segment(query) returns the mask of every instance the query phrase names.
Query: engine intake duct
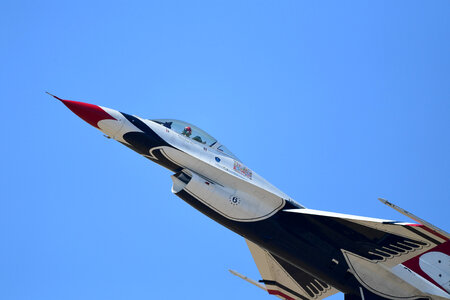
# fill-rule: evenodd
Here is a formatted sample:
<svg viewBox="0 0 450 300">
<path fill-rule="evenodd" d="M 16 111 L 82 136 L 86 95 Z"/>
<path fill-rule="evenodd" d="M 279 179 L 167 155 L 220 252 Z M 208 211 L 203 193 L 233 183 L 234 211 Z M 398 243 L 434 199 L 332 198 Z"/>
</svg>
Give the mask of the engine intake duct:
<svg viewBox="0 0 450 300">
<path fill-rule="evenodd" d="M 171 176 L 172 182 L 173 180 L 172 192 L 175 194 L 179 192 L 184 189 L 189 182 L 192 178 L 193 177 L 183 172 L 183 170 Z"/>
<path fill-rule="evenodd" d="M 251 222 L 261 220 L 269 217 L 284 206 L 284 200 L 278 197 L 274 197 L 266 192 L 260 192 L 259 194 L 254 191 L 251 193 L 245 192 L 230 186 L 225 186 L 187 169 L 183 170 L 171 176 L 173 183 L 172 188 L 172 192 L 181 198 L 185 197 L 189 197 L 191 201 L 197 201 L 205 205 L 217 213 L 229 219 L 242 222 Z"/>
</svg>

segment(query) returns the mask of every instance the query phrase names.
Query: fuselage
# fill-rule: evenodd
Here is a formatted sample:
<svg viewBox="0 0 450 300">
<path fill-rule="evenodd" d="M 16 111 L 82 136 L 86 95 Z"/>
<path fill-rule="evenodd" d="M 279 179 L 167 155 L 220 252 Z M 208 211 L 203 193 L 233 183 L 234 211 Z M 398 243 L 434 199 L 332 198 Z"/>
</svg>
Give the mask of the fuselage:
<svg viewBox="0 0 450 300">
<path fill-rule="evenodd" d="M 360 255 L 368 255 L 364 249 L 355 248 L 352 238 L 354 232 L 350 232 L 339 223 L 288 213 L 286 209 L 300 209 L 304 208 L 248 167 L 219 143 L 199 130 L 197 139 L 195 127 L 187 126 L 181 131 L 179 126 L 187 123 L 174 120 L 162 121 L 145 119 L 107 108 L 58 98 L 70 109 L 87 122 L 100 130 L 107 136 L 116 140 L 145 157 L 174 172 L 172 189 L 173 193 L 207 216 L 238 234 L 267 250 L 281 260 L 317 278 L 348 294 L 359 294 L 358 282 L 348 271 L 341 249 L 348 249 Z"/>
</svg>

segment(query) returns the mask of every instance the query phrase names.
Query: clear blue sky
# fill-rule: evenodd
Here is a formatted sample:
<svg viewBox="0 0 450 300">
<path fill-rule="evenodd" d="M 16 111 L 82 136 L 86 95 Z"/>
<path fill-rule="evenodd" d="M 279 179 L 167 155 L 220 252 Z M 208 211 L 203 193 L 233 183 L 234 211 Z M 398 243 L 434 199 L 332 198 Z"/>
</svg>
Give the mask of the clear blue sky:
<svg viewBox="0 0 450 300">
<path fill-rule="evenodd" d="M 228 273 L 229 267 L 255 279 L 260 277 L 243 239 L 205 217 L 171 193 L 170 173 L 114 141 L 105 139 L 101 133 L 74 115 L 60 103 L 43 92 L 47 90 L 63 98 L 93 103 L 148 118 L 175 118 L 194 123 L 220 140 L 249 166 L 306 207 L 367 216 L 401 220 L 407 219 L 376 201 L 377 197 L 384 197 L 449 231 L 450 177 L 450 1 L 25 1 L 0 1 L 0 75 L 2 114 L 0 229 L 0 299 L 16 300 L 131 299 L 276 299 Z M 341 293 L 331 299 L 344 299 Z"/>
</svg>

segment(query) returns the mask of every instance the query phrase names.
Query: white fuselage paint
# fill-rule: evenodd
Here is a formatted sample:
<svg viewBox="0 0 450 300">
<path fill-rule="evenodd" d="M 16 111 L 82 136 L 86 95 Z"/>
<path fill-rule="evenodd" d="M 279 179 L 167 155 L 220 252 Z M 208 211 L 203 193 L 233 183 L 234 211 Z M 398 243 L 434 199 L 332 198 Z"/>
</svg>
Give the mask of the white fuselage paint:
<svg viewBox="0 0 450 300">
<path fill-rule="evenodd" d="M 186 184 L 180 181 L 176 176 L 171 176 L 174 183 L 172 192 L 177 193 L 182 190 L 184 190 L 199 201 L 221 215 L 231 220 L 243 222 L 252 222 L 266 219 L 275 213 L 284 206 L 284 199 L 277 197 L 255 197 L 255 195 L 251 194 L 212 182 L 189 170 L 186 169 L 182 172 L 189 175 L 192 179 Z"/>
<path fill-rule="evenodd" d="M 251 177 L 247 177 L 234 169 L 236 160 L 212 148 L 191 139 L 161 125 L 151 121 L 140 119 L 157 134 L 173 147 L 161 147 L 162 153 L 170 160 L 183 168 L 193 172 L 191 181 L 186 187 L 187 192 L 220 214 L 232 220 L 246 222 L 262 220 L 269 217 L 279 210 L 283 208 L 285 200 L 291 198 L 270 184 L 256 173 L 252 171 Z M 198 174 L 210 180 L 211 184 L 207 186 Z M 231 200 L 235 196 L 235 203 Z"/>
<path fill-rule="evenodd" d="M 207 205 L 222 215 L 232 220 L 247 222 L 261 220 L 269 217 L 284 207 L 285 201 L 294 202 L 290 197 L 269 183 L 255 172 L 247 168 L 239 161 L 213 148 L 193 140 L 155 122 L 134 116 L 144 123 L 172 147 L 163 146 L 150 149 L 149 157 L 156 159 L 152 152 L 158 149 L 168 160 L 184 169 L 192 172 L 193 180 L 187 185 L 186 190 L 192 194 L 200 201 Z M 117 120 L 102 120 L 97 124 L 105 134 L 123 143 L 128 143 L 123 139 L 123 135 L 129 132 L 143 132 L 116 110 L 101 107 Z M 235 170 L 236 163 L 250 171 L 251 175 Z M 198 175 L 209 180 L 212 184 L 206 188 L 203 184 Z M 235 203 L 231 201 L 233 197 L 237 197 Z"/>
</svg>

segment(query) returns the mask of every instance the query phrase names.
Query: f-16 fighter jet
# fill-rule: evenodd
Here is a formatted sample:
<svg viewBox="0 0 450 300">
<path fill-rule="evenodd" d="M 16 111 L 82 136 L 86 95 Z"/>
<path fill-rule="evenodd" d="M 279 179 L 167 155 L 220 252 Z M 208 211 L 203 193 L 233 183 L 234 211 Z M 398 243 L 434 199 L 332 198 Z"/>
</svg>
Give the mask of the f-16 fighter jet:
<svg viewBox="0 0 450 300">
<path fill-rule="evenodd" d="M 233 274 L 282 299 L 323 299 L 340 291 L 345 294 L 345 299 L 450 299 L 450 245 L 448 233 L 385 200 L 379 199 L 385 204 L 412 218 L 417 223 L 405 223 L 315 210 L 304 207 L 262 178 L 212 136 L 194 125 L 179 120 L 165 119 L 149 120 L 108 108 L 76 101 L 65 100 L 54 96 L 79 117 L 105 134 L 152 161 L 172 171 L 172 192 L 205 215 L 245 238 L 262 278 L 258 283 L 230 269 Z"/>
</svg>

